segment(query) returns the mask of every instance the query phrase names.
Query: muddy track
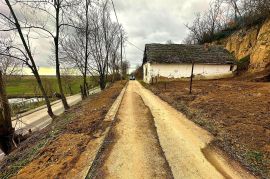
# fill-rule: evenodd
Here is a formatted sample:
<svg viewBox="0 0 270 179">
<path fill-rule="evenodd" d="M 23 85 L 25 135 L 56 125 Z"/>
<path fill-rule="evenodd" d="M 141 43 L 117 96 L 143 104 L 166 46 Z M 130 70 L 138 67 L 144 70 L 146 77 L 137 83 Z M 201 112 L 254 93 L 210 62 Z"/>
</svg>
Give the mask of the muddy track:
<svg viewBox="0 0 270 179">
<path fill-rule="evenodd" d="M 147 106 L 145 106 L 140 96 L 134 92 L 133 86 L 129 86 L 125 94 L 117 116 L 117 122 L 114 124 L 107 140 L 105 149 L 99 159 L 99 166 L 96 166 L 95 174 L 92 174 L 91 178 L 173 178 L 171 170 L 160 145 L 153 119 L 150 111 Z"/>
<path fill-rule="evenodd" d="M 91 178 L 214 178 L 255 178 L 244 169 L 237 163 L 228 158 L 222 153 L 218 152 L 208 146 L 214 138 L 208 132 L 197 126 L 183 115 L 149 91 L 142 87 L 137 81 L 129 83 L 127 89 L 117 115 L 117 120 L 112 127 L 104 146 L 101 154 L 97 159 L 97 164 L 91 174 Z"/>
</svg>

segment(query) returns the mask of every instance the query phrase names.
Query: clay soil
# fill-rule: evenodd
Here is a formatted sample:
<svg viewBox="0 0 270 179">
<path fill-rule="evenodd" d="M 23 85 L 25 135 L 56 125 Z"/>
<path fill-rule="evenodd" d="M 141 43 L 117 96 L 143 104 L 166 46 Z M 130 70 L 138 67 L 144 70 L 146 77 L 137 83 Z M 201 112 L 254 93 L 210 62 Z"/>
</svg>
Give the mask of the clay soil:
<svg viewBox="0 0 270 179">
<path fill-rule="evenodd" d="M 115 100 L 120 93 L 126 82 L 117 82 L 100 93 L 89 97 L 81 103 L 72 107 L 72 109 L 57 119 L 49 126 L 43 130 L 34 134 L 27 140 L 15 151 L 1 163 L 1 169 L 0 178 L 9 178 L 12 176 L 16 178 L 73 178 L 88 165 L 86 150 L 91 150 L 91 147 L 95 148 L 95 144 L 98 143 L 99 133 L 107 128 L 110 124 L 104 121 L 103 120 L 108 111 Z"/>
<path fill-rule="evenodd" d="M 191 95 L 189 95 L 189 83 L 181 81 L 167 82 L 166 83 L 162 82 L 152 85 L 143 84 L 157 95 L 183 113 L 190 119 L 212 133 L 215 137 L 213 144 L 229 154 L 233 158 L 241 162 L 244 166 L 255 174 L 263 178 L 270 178 L 270 83 L 249 82 L 232 80 L 212 80 L 208 81 L 195 81 L 193 87 L 193 91 Z"/>
</svg>

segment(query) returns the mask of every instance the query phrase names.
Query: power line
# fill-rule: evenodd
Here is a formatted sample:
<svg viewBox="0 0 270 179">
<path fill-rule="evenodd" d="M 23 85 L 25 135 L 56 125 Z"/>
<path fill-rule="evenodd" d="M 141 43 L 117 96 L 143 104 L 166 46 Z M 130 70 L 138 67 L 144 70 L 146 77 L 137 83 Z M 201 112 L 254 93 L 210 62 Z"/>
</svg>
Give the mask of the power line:
<svg viewBox="0 0 270 179">
<path fill-rule="evenodd" d="M 126 41 L 137 49 L 143 52 L 145 51 L 141 49 L 129 41 L 127 39 Z"/>
<path fill-rule="evenodd" d="M 113 0 L 111 0 L 111 1 L 113 8 L 116 19 L 119 26 L 120 28 L 120 25 L 116 11 L 115 6 Z M 143 52 L 145 51 L 141 49 L 129 41 L 127 39 L 126 41 L 137 49 Z M 121 33 L 122 33 L 122 32 L 121 31 Z"/>
</svg>

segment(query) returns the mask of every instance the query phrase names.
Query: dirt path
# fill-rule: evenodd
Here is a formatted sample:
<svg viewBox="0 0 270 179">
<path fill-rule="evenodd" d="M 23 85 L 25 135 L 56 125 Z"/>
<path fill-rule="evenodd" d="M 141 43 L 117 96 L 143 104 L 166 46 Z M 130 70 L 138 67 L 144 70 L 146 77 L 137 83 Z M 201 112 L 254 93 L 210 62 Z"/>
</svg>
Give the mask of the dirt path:
<svg viewBox="0 0 270 179">
<path fill-rule="evenodd" d="M 121 104 L 117 118 L 117 122 L 111 132 L 110 143 L 106 148 L 106 150 L 103 154 L 104 161 L 99 168 L 95 178 L 145 178 L 172 178 L 172 174 L 159 143 L 153 119 L 149 109 L 144 104 L 140 96 L 135 92 L 137 87 L 131 84 L 128 87 Z"/>
<path fill-rule="evenodd" d="M 251 175 L 237 163 L 227 158 L 220 151 L 216 152 L 207 145 L 214 139 L 211 134 L 199 127 L 189 120 L 182 114 L 148 90 L 141 86 L 138 82 L 131 83 L 141 96 L 145 103 L 150 109 L 154 117 L 158 135 L 160 140 L 161 146 L 169 163 L 175 178 L 211 178 L 215 179 L 220 178 L 256 178 Z"/>
<path fill-rule="evenodd" d="M 209 143 L 213 140 L 213 136 L 209 133 L 196 125 L 179 112 L 163 101 L 151 92 L 143 87 L 136 81 L 130 81 L 118 114 L 118 122 L 113 128 L 111 134 L 111 140 L 102 155 L 101 165 L 97 170 L 96 178 L 172 178 L 204 178 L 212 179 L 225 178 L 256 178 L 245 170 L 237 163 L 229 159 L 221 152 L 209 147 Z"/>
</svg>

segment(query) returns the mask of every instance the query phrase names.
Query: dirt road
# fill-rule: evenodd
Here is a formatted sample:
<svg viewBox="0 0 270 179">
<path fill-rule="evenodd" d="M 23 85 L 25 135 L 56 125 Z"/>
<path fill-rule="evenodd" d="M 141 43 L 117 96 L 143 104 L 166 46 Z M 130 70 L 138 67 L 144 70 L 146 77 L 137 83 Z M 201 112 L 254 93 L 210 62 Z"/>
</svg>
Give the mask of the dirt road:
<svg viewBox="0 0 270 179">
<path fill-rule="evenodd" d="M 96 178 L 150 178 L 172 178 L 172 174 L 163 152 L 160 146 L 152 115 L 147 106 L 145 106 L 140 96 L 135 92 L 136 90 L 134 85 L 129 85 L 127 89 L 120 107 L 117 119 L 117 123 L 112 130 L 110 135 L 111 144 L 107 146 L 106 150 L 103 154 L 105 158 L 104 162 L 98 171 Z"/>
<path fill-rule="evenodd" d="M 116 123 L 111 130 L 110 139 L 106 148 L 99 159 L 101 161 L 94 175 L 97 178 L 191 178 L 255 178 L 235 162 L 227 158 L 222 154 L 212 149 L 208 145 L 213 138 L 208 132 L 195 125 L 182 114 L 163 101 L 148 90 L 143 87 L 136 81 L 130 81 L 119 110 Z"/>
</svg>

